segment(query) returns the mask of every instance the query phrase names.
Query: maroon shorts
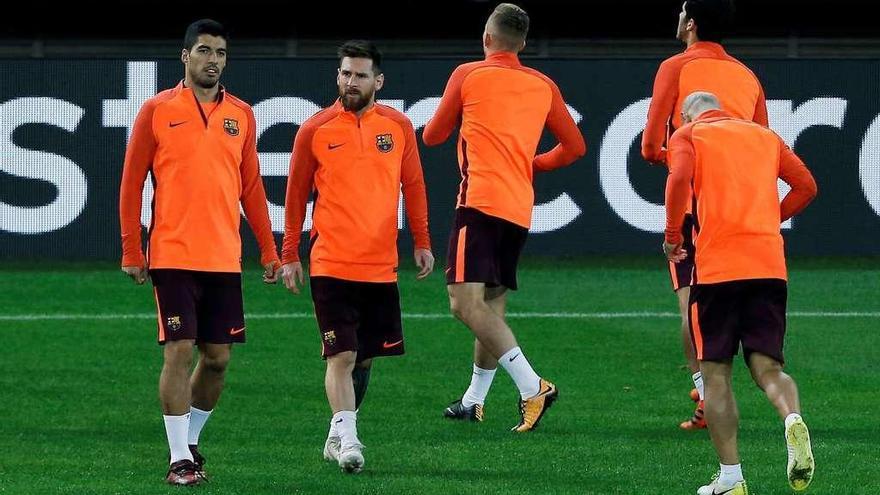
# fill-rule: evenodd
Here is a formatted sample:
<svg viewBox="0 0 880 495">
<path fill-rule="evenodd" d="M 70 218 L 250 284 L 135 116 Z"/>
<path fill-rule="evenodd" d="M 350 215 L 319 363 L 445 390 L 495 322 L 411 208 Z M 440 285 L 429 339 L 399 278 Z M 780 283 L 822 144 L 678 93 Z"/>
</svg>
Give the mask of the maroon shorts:
<svg viewBox="0 0 880 495">
<path fill-rule="evenodd" d="M 702 361 L 726 361 L 736 355 L 741 342 L 747 364 L 751 352 L 758 352 L 783 363 L 783 347 L 786 322 L 787 283 L 780 279 L 755 279 L 733 281 L 714 284 L 696 284 L 691 288 L 690 299 L 689 324 L 698 359 Z"/>
<path fill-rule="evenodd" d="M 519 258 L 527 238 L 528 229 L 503 219 L 488 215 L 472 208 L 461 207 L 456 210 L 454 223 L 448 247 L 446 276 L 448 284 L 471 282 L 483 282 L 488 287 L 503 286 L 513 290 L 517 289 L 516 272 Z"/>
<path fill-rule="evenodd" d="M 404 355 L 404 345 L 398 287 L 396 283 L 378 283 L 350 281 L 326 276 L 310 277 L 310 286 L 315 309 L 315 313 L 322 342 L 322 357 L 326 358 L 341 352 L 352 351 L 357 352 L 357 362 L 379 356 Z"/>
<path fill-rule="evenodd" d="M 241 287 L 241 273 L 206 272 L 174 269 L 152 269 L 150 273 L 158 310 L 158 340 L 160 344 L 170 341 L 193 339 L 197 342 L 221 344 L 245 342 L 245 328 Z"/>
<path fill-rule="evenodd" d="M 678 291 L 679 289 L 693 285 L 695 247 L 693 242 L 694 232 L 694 217 L 690 214 L 686 214 L 682 229 L 682 234 L 683 240 L 682 247 L 687 253 L 686 258 L 678 263 L 668 262 L 673 291 Z"/>
</svg>

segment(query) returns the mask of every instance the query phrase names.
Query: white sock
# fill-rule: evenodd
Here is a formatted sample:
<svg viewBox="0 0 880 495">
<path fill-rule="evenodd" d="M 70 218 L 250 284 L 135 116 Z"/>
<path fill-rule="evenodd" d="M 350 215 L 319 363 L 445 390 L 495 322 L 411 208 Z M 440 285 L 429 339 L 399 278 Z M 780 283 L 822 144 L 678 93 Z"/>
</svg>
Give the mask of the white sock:
<svg viewBox="0 0 880 495">
<path fill-rule="evenodd" d="M 187 445 L 190 414 L 175 416 L 163 415 L 168 443 L 170 450 L 170 462 L 173 463 L 185 459 L 192 461 L 193 457 Z"/>
<path fill-rule="evenodd" d="M 536 396 L 540 391 L 540 378 L 533 369 L 519 347 L 518 346 L 511 349 L 499 358 L 499 362 L 512 378 L 519 390 L 523 400 Z"/>
<path fill-rule="evenodd" d="M 331 419 L 330 421 L 330 425 L 328 434 L 328 438 L 331 437 L 339 437 L 339 433 L 337 428 L 336 425 L 335 419 L 337 419 L 335 414 Z"/>
<path fill-rule="evenodd" d="M 797 413 L 792 413 L 787 416 L 786 417 L 784 421 L 785 428 L 786 430 L 790 427 L 793 422 L 803 418 Z"/>
<path fill-rule="evenodd" d="M 205 411 L 192 406 L 191 407 L 190 412 L 188 436 L 188 445 L 198 445 L 200 434 L 212 411 Z"/>
<path fill-rule="evenodd" d="M 726 485 L 732 485 L 744 479 L 742 473 L 741 464 L 730 465 L 720 464 L 721 470 L 721 474 L 719 478 L 719 483 Z"/>
<path fill-rule="evenodd" d="M 692 375 L 693 383 L 699 394 L 700 401 L 704 400 L 704 388 L 702 375 L 701 371 L 697 371 Z"/>
<path fill-rule="evenodd" d="M 357 434 L 356 419 L 356 411 L 339 411 L 333 415 L 332 419 L 333 425 L 331 429 L 335 428 L 341 441 L 342 448 L 355 444 L 360 444 Z"/>
<path fill-rule="evenodd" d="M 462 405 L 469 408 L 476 404 L 483 405 L 492 383 L 497 369 L 483 369 L 474 364 L 473 367 L 473 372 L 469 388 L 466 391 L 462 398 Z"/>
</svg>

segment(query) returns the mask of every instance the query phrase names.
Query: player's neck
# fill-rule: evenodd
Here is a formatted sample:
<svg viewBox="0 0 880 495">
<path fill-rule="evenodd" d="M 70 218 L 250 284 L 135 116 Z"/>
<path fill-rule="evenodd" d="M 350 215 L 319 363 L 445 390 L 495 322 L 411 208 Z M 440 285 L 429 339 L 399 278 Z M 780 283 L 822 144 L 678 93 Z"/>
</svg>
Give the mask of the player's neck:
<svg viewBox="0 0 880 495">
<path fill-rule="evenodd" d="M 375 99 L 371 99 L 365 106 L 359 110 L 354 112 L 357 117 L 360 118 L 375 105 Z"/>
<path fill-rule="evenodd" d="M 691 32 L 689 32 L 686 37 L 685 44 L 686 42 L 686 47 L 689 48 L 700 41 L 697 37 L 696 35 Z"/>
<path fill-rule="evenodd" d="M 205 88 L 194 84 L 187 76 L 184 81 L 184 85 L 192 90 L 197 100 L 201 103 L 209 103 L 214 102 L 217 100 L 219 92 L 219 83 L 210 88 Z"/>
<path fill-rule="evenodd" d="M 517 56 L 517 52 L 509 50 L 494 49 L 489 47 L 484 47 L 484 54 L 486 58 L 498 54 L 507 54 Z"/>
</svg>

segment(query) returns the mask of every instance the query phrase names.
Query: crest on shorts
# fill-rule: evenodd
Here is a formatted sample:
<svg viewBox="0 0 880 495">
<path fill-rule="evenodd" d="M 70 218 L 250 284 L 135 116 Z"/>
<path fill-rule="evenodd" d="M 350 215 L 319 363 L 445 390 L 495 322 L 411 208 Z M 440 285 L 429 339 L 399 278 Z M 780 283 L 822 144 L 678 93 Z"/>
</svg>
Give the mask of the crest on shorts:
<svg viewBox="0 0 880 495">
<path fill-rule="evenodd" d="M 394 145 L 391 132 L 384 134 L 380 134 L 376 136 L 376 145 L 379 151 L 384 153 L 388 153 L 393 149 Z"/>
<path fill-rule="evenodd" d="M 336 342 L 336 338 L 335 331 L 331 330 L 325 332 L 324 331 L 322 335 L 324 341 L 327 345 L 332 346 Z"/>
<path fill-rule="evenodd" d="M 223 127 L 225 132 L 231 136 L 238 136 L 240 131 L 239 128 L 238 121 L 234 119 L 228 118 L 224 118 Z"/>
<path fill-rule="evenodd" d="M 181 321 L 180 316 L 171 316 L 173 317 L 168 317 L 166 321 L 167 325 L 166 326 L 172 331 L 178 331 L 181 327 Z"/>
</svg>

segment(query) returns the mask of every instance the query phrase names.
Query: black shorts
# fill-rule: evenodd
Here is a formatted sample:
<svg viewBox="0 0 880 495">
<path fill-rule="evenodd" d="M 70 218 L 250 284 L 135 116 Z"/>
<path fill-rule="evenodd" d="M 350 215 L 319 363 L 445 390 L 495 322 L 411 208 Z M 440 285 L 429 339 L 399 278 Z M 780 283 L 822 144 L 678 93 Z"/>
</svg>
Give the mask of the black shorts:
<svg viewBox="0 0 880 495">
<path fill-rule="evenodd" d="M 678 291 L 679 289 L 693 285 L 695 247 L 693 242 L 694 232 L 694 218 L 692 214 L 686 214 L 682 228 L 682 234 L 683 240 L 682 247 L 687 253 L 686 258 L 678 263 L 668 262 L 673 291 Z"/>
<path fill-rule="evenodd" d="M 446 284 L 470 282 L 483 282 L 488 287 L 503 286 L 513 290 L 517 290 L 517 281 L 516 274 L 518 261 L 528 235 L 528 229 L 503 219 L 488 215 L 472 208 L 460 207 L 456 211 L 447 254 Z"/>
<path fill-rule="evenodd" d="M 245 342 L 245 328 L 240 273 L 208 272 L 173 269 L 151 269 L 150 274 L 158 310 L 158 342 L 163 345 L 165 342 L 191 339 L 199 342 L 221 344 Z"/>
<path fill-rule="evenodd" d="M 352 351 L 357 352 L 357 362 L 379 356 L 404 355 L 404 346 L 398 288 L 396 283 L 378 283 L 350 281 L 324 276 L 310 277 L 310 286 L 315 309 L 315 313 L 322 342 L 322 357 L 326 358 L 341 352 Z"/>
<path fill-rule="evenodd" d="M 783 347 L 786 322 L 787 283 L 780 279 L 756 279 L 732 281 L 714 284 L 696 284 L 691 289 L 690 300 L 689 323 L 698 361 L 725 361 L 735 357 L 741 342 L 746 362 L 752 352 L 758 352 L 783 363 Z"/>
</svg>

